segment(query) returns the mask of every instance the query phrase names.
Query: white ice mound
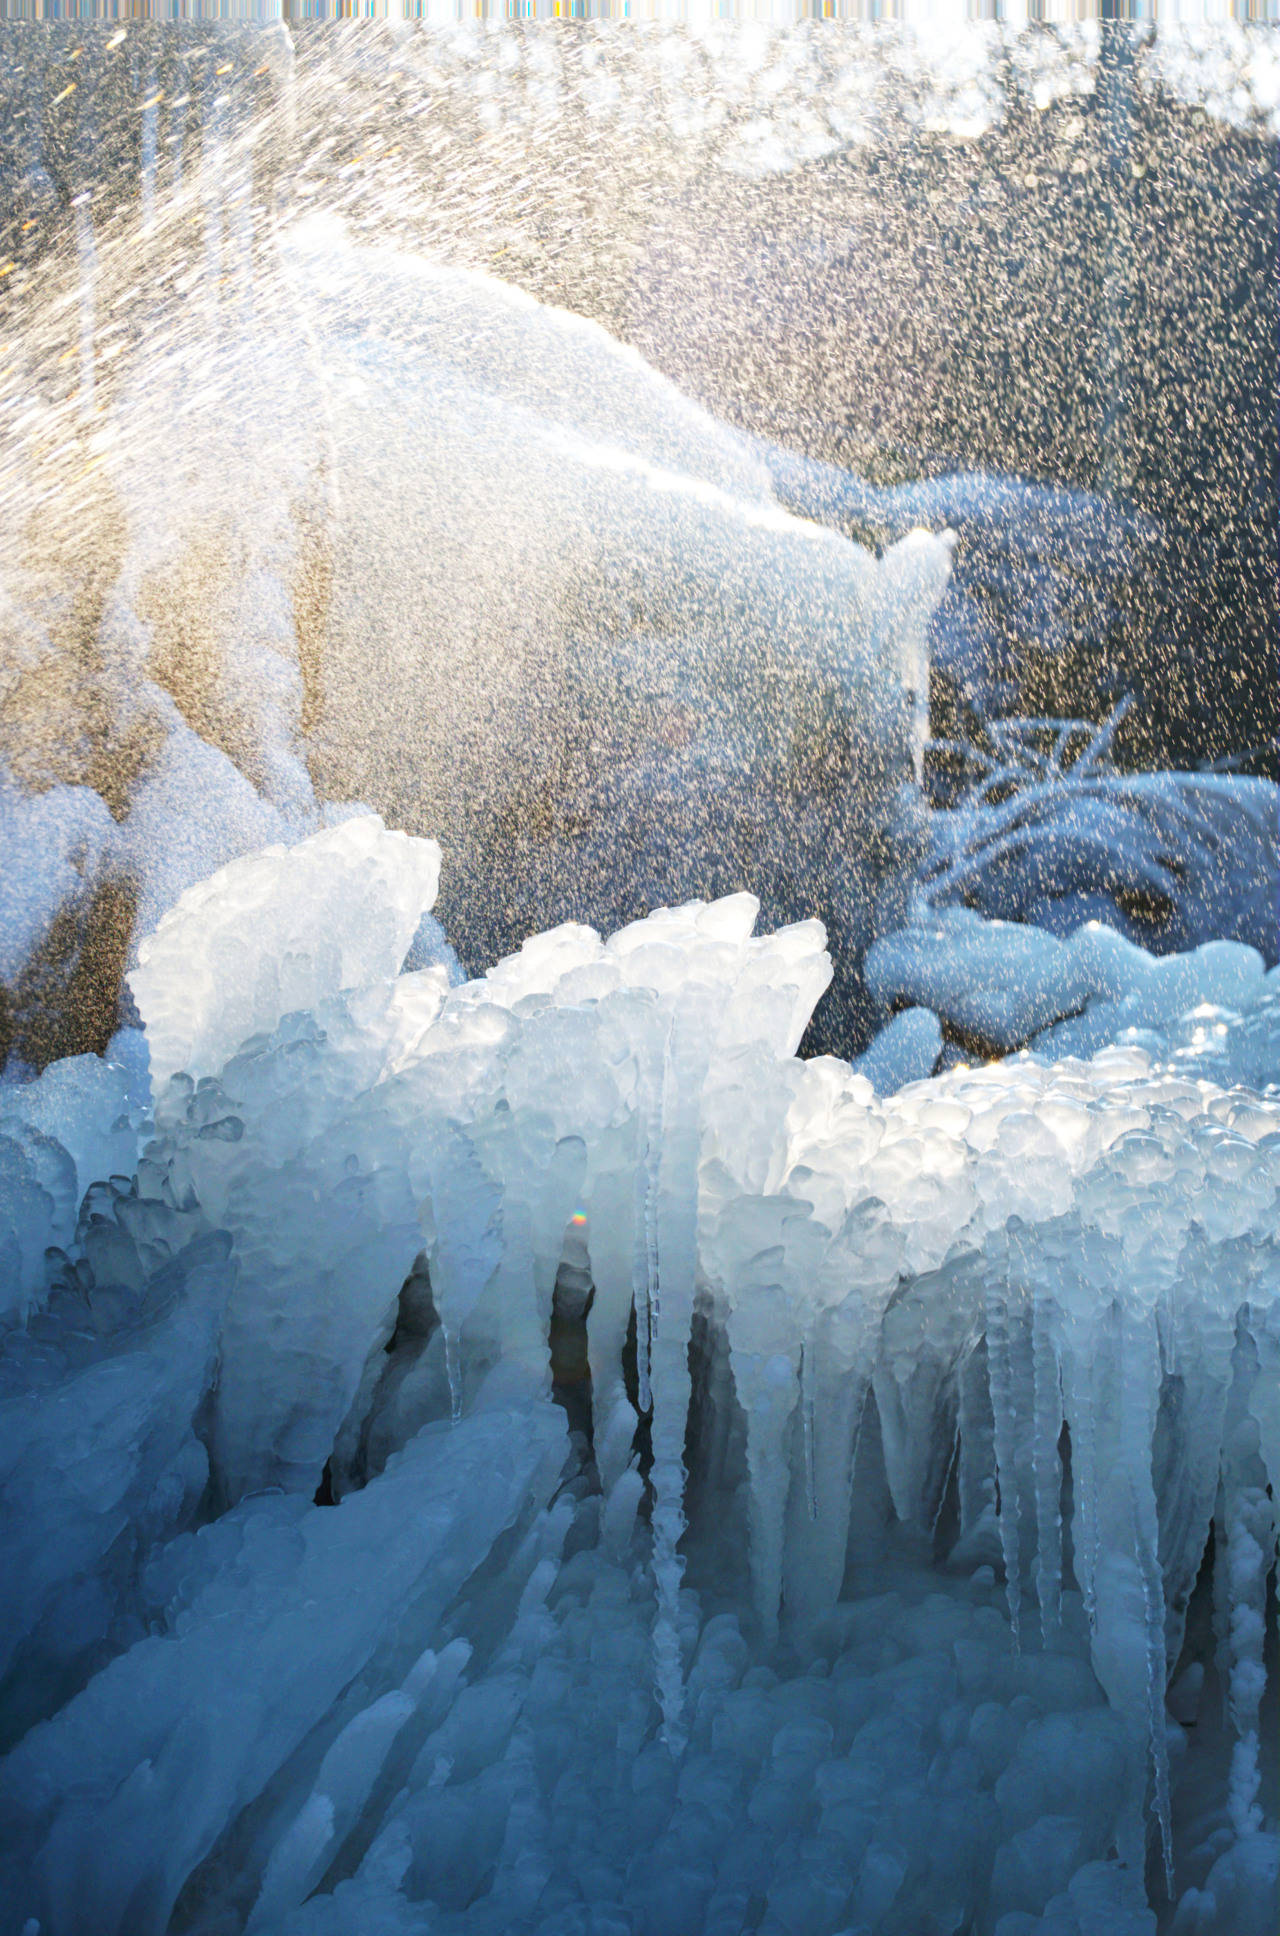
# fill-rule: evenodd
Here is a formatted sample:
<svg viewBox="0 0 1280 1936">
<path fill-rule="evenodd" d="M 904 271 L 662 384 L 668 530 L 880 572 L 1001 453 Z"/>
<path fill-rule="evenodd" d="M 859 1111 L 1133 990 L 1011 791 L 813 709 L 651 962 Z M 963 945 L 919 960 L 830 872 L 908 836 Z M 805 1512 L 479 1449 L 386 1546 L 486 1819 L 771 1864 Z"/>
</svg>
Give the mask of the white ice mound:
<svg viewBox="0 0 1280 1936">
<path fill-rule="evenodd" d="M 580 925 L 538 936 L 482 980 L 451 989 L 444 971 L 394 972 L 429 866 L 364 821 L 257 864 L 299 921 L 324 905 L 329 950 L 308 1012 L 278 955 L 287 929 L 225 869 L 191 916 L 267 1006 L 196 1018 L 194 1046 L 243 1036 L 215 1075 L 170 1074 L 134 1179 L 92 1189 L 43 1310 L 0 1348 L 0 1532 L 10 1563 L 0 1613 L 8 1677 L 0 1681 L 0 1933 L 131 1936 L 242 1927 L 301 1936 L 432 1927 L 456 1936 L 765 1931 L 908 1936 L 1154 1927 L 1143 1893 L 1150 1854 L 1198 1917 L 1211 1873 L 1251 1930 L 1276 1806 L 1265 1748 L 1280 1447 L 1280 1101 L 1159 1068 L 1140 1050 L 951 1073 L 882 1099 L 843 1062 L 794 1054 L 830 970 L 817 922 L 757 937 L 751 895 L 663 910 L 607 939 Z M 162 1028 L 181 1012 L 188 960 L 169 946 L 149 966 Z M 366 934 L 381 934 L 377 979 L 342 986 Z"/>
<path fill-rule="evenodd" d="M 196 1077 L 215 1074 L 248 1036 L 273 1029 L 284 1014 L 311 1009 L 340 990 L 395 977 L 439 885 L 440 850 L 436 843 L 387 830 L 376 815 L 359 815 L 289 848 L 275 847 L 231 863 L 183 895 L 139 949 L 139 965 L 127 978 L 149 1039 L 153 1080 L 160 1085 L 180 1069 Z"/>
</svg>

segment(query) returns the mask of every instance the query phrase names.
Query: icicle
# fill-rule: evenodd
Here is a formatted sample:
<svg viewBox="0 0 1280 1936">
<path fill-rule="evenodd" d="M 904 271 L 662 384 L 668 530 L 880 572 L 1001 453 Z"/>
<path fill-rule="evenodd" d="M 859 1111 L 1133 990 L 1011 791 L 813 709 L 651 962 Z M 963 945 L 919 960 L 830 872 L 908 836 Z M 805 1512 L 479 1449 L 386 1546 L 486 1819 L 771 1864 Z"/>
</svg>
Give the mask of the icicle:
<svg viewBox="0 0 1280 1936">
<path fill-rule="evenodd" d="M 961 1536 L 971 1534 L 991 1505 L 993 1492 L 993 1425 L 985 1344 L 980 1341 L 964 1358 L 959 1368 L 957 1430 L 959 1445 L 957 1479 L 959 1498 Z"/>
<path fill-rule="evenodd" d="M 657 1597 L 654 1650 L 658 1696 L 663 1715 L 663 1736 L 673 1754 L 682 1753 L 685 1744 L 683 1668 L 679 1630 L 679 1603 L 685 1563 L 677 1548 L 685 1530 L 683 1454 L 691 1390 L 688 1351 L 693 1315 L 697 1254 L 700 1111 L 708 1057 L 716 1036 L 716 990 L 698 983 L 682 990 L 681 1006 L 672 1014 L 663 1055 L 653 1250 L 649 1252 L 650 1360 L 653 1525 L 653 1563 Z"/>
<path fill-rule="evenodd" d="M 1047 1293 L 1037 1281 L 1032 1291 L 1032 1330 L 1035 1417 L 1033 1441 L 1036 1505 L 1037 1551 L 1035 1574 L 1043 1643 L 1047 1646 L 1060 1627 L 1062 1574 L 1061 1467 L 1058 1446 L 1064 1420 L 1058 1362 L 1050 1330 Z"/>
<path fill-rule="evenodd" d="M 951 1447 L 936 1505 L 929 1529 L 931 1538 L 936 1538 L 941 1521 L 952 1479 L 956 1472 L 960 1455 L 961 1437 L 958 1407 L 956 1420 L 951 1439 Z"/>
<path fill-rule="evenodd" d="M 812 1366 L 814 1346 L 812 1331 L 801 1346 L 800 1366 L 805 1500 L 809 1520 L 817 1520 L 818 1512 L 814 1457 L 814 1376 Z"/>
<path fill-rule="evenodd" d="M 1260 1708 L 1266 1685 L 1265 1645 L 1267 1584 L 1276 1542 L 1275 1504 L 1267 1492 L 1267 1469 L 1259 1452 L 1258 1411 L 1265 1407 L 1269 1392 L 1258 1405 L 1259 1352 L 1248 1324 L 1248 1307 L 1239 1316 L 1233 1359 L 1233 1381 L 1228 1401 L 1223 1453 L 1220 1532 L 1215 1561 L 1215 1611 L 1220 1664 L 1225 1664 L 1229 1715 L 1235 1733 L 1228 1790 L 1228 1808 L 1233 1829 L 1240 1840 L 1257 1832 L 1263 1823 L 1260 1806 Z"/>
<path fill-rule="evenodd" d="M 660 1292 L 657 1218 L 664 1122 L 664 1079 L 645 1085 L 644 1104 L 645 1128 L 642 1160 L 637 1170 L 637 1212 L 638 1238 L 635 1276 L 635 1304 L 637 1359 L 638 1403 L 641 1415 L 651 1412 L 653 1404 L 651 1377 L 652 1350 L 657 1328 Z M 669 1056 L 669 1031 L 664 1051 L 664 1065 Z"/>
<path fill-rule="evenodd" d="M 453 1421 L 461 1418 L 465 1396 L 461 1346 L 463 1328 L 504 1257 L 500 1212 L 500 1192 L 483 1170 L 473 1142 L 451 1123 L 431 1153 L 431 1197 L 422 1204 L 420 1213 L 435 1305 L 441 1324 Z"/>
<path fill-rule="evenodd" d="M 849 1303 L 858 1307 L 851 1324 L 843 1324 L 840 1311 L 829 1312 L 824 1325 L 821 1351 L 815 1351 L 810 1369 L 813 1392 L 812 1406 L 814 1513 L 793 1495 L 787 1542 L 785 1586 L 788 1611 L 804 1621 L 823 1617 L 837 1602 L 845 1571 L 856 1447 L 870 1384 L 869 1370 L 857 1350 L 860 1332 L 861 1298 L 856 1296 Z"/>
<path fill-rule="evenodd" d="M 1121 1398 L 1124 1419 L 1132 1424 L 1132 1458 L 1129 1462 L 1136 1555 L 1142 1584 L 1145 1635 L 1148 1738 L 1166 1884 L 1170 1899 L 1173 1894 L 1172 1818 L 1165 1706 L 1167 1676 L 1164 1585 L 1159 1560 L 1159 1529 L 1152 1473 L 1151 1452 L 1162 1371 L 1160 1360 L 1155 1310 L 1149 1306 L 1126 1312 L 1122 1342 L 1124 1361 Z"/>
<path fill-rule="evenodd" d="M 1010 1613 L 1012 1640 L 1015 1653 L 1020 1649 L 1020 1583 L 1018 1486 L 1015 1461 L 1017 1419 L 1014 1410 L 1009 1311 L 1009 1287 L 1006 1275 L 992 1273 L 986 1284 L 987 1323 L 986 1327 L 990 1390 L 994 1422 L 994 1440 L 1000 1496 L 998 1520 L 1006 1578 L 1006 1597 Z"/>
<path fill-rule="evenodd" d="M 1094 1671 L 1126 1733 L 1127 1794 L 1116 1842 L 1122 1862 L 1140 1875 L 1145 1859 L 1144 1799 L 1150 1762 L 1166 1867 L 1170 1849 L 1168 1753 L 1164 1714 L 1165 1652 L 1163 1584 L 1158 1561 L 1158 1528 L 1150 1457 L 1161 1374 L 1153 1305 L 1128 1310 L 1116 1299 L 1103 1319 L 1074 1341 L 1079 1360 L 1072 1365 L 1069 1392 L 1073 1452 L 1090 1444 L 1096 1466 L 1077 1487 L 1077 1513 L 1089 1502 L 1092 1524 L 1077 1529 L 1077 1575 L 1092 1606 L 1091 1657 Z"/>
<path fill-rule="evenodd" d="M 460 1338 L 456 1327 L 449 1324 L 442 1324 L 447 1383 L 450 1395 L 451 1422 L 456 1424 L 461 1420 L 463 1407 L 463 1395 L 462 1376 L 459 1352 Z"/>
<path fill-rule="evenodd" d="M 1072 1256 L 1082 1242 L 1077 1226 L 1069 1234 L 1065 1254 L 1059 1251 L 1057 1284 L 1060 1306 L 1055 1317 L 1064 1420 L 1069 1431 L 1072 1484 L 1072 1539 L 1073 1567 L 1091 1633 L 1095 1629 L 1097 1612 L 1095 1584 L 1099 1549 L 1098 1455 L 1099 1389 L 1104 1369 L 1098 1364 L 1102 1284 Z"/>
<path fill-rule="evenodd" d="M 627 1170 L 620 1166 L 605 1172 L 588 1192 L 590 1230 L 589 1255 L 595 1293 L 587 1323 L 595 1455 L 602 1488 L 607 1496 L 626 1469 L 632 1453 L 636 1416 L 625 1391 L 622 1366 L 629 1318 L 633 1303 L 635 1180 L 642 1166 Z"/>
<path fill-rule="evenodd" d="M 1280 1500 L 1280 1317 L 1272 1301 L 1250 1307 L 1248 1315 L 1252 1340 L 1258 1359 L 1258 1371 L 1253 1381 L 1249 1402 L 1250 1412 L 1258 1428 L 1260 1457 L 1274 1498 Z M 1275 1290 L 1271 1288 L 1270 1299 L 1274 1300 Z"/>
<path fill-rule="evenodd" d="M 781 1597 L 793 1419 L 801 1391 L 798 1356 L 777 1347 L 788 1315 L 785 1293 L 779 1281 L 783 1259 L 778 1247 L 747 1263 L 728 1290 L 733 1301 L 729 1314 L 730 1358 L 738 1399 L 745 1416 L 747 1434 L 749 1554 L 753 1596 L 762 1631 L 770 1644 L 776 1638 Z M 741 1206 L 749 1230 L 756 1219 L 748 1214 L 761 1206 L 747 1203 Z"/>
<path fill-rule="evenodd" d="M 1267 1578 L 1275 1535 L 1274 1505 L 1260 1486 L 1250 1486 L 1232 1494 L 1228 1503 L 1229 1529 L 1224 1562 L 1229 1598 L 1229 1656 L 1228 1707 L 1237 1738 L 1233 1746 L 1228 1796 L 1229 1815 L 1238 1838 L 1253 1834 L 1262 1826 L 1262 1812 L 1257 1803 L 1261 1785 L 1259 1712 L 1267 1678 L 1264 1657 Z"/>
<path fill-rule="evenodd" d="M 1164 1641 L 1164 1603 L 1162 1591 L 1157 1590 L 1159 1568 L 1144 1546 L 1142 1572 L 1147 1639 L 1147 1687 L 1152 1768 L 1166 1893 L 1173 1901 L 1175 1884 L 1173 1863 L 1171 1790 L 1165 1712 L 1166 1680 Z"/>
</svg>

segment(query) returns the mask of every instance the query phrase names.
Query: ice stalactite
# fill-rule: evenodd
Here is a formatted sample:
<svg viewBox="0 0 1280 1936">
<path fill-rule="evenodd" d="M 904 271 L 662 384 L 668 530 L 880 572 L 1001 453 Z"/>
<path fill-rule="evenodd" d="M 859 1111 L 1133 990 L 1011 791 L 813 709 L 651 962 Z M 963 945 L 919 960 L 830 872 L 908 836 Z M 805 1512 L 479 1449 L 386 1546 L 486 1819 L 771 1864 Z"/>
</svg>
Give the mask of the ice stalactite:
<svg viewBox="0 0 1280 1936">
<path fill-rule="evenodd" d="M 1004 1565 L 1006 1593 L 1014 1646 L 1019 1646 L 1021 1593 L 1020 1506 L 1016 1461 L 1016 1447 L 1019 1422 L 1015 1399 L 1012 1334 L 1017 1321 L 1011 1324 L 1009 1284 L 994 1272 L 986 1286 L 985 1326 L 994 1427 L 993 1435 L 999 1498 L 998 1522 Z"/>
<path fill-rule="evenodd" d="M 1063 1559 L 1061 1496 L 1063 1475 L 1059 1447 L 1063 1424 L 1063 1408 L 1059 1362 L 1053 1348 L 1051 1276 L 1047 1285 L 1039 1274 L 1027 1284 L 1031 1316 L 1034 1420 L 1032 1441 L 1035 1478 L 1036 1531 L 1036 1585 L 1043 1645 L 1051 1645 L 1060 1627 Z"/>
<path fill-rule="evenodd" d="M 664 1112 L 667 1090 L 667 1065 L 670 1052 L 669 1039 L 664 1037 L 656 1068 L 642 1067 L 640 1074 L 642 1161 L 636 1179 L 638 1240 L 635 1247 L 634 1302 L 636 1333 L 638 1407 L 642 1414 L 649 1415 L 653 1409 L 652 1356 L 661 1298 L 660 1267 L 657 1221 L 657 1204 L 660 1187 L 659 1164 L 665 1126 Z"/>
<path fill-rule="evenodd" d="M 957 1419 L 958 1453 L 955 1461 L 960 1538 L 971 1541 L 994 1512 L 993 1447 L 994 1422 L 990 1402 L 985 1343 L 979 1340 L 963 1356 L 957 1371 Z"/>
</svg>

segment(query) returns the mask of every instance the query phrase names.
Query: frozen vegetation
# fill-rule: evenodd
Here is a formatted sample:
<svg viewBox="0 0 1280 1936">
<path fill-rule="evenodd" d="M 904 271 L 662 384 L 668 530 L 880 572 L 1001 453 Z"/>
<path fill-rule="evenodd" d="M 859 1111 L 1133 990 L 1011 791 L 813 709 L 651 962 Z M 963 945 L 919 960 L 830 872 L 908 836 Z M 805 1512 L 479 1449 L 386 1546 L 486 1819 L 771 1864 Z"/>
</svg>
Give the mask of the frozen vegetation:
<svg viewBox="0 0 1280 1936">
<path fill-rule="evenodd" d="M 951 809 L 930 816 L 930 853 L 921 873 L 921 899 L 937 909 L 962 905 L 992 918 L 1035 924 L 1065 939 L 1088 920 L 1101 921 L 1148 950 L 1167 955 L 1219 940 L 1245 943 L 1274 966 L 1280 944 L 1277 928 L 1280 882 L 1277 835 L 1280 795 L 1273 781 L 1227 772 L 1119 772 L 1110 764 L 1110 744 L 1129 704 L 1125 701 L 1100 728 L 1083 721 L 995 719 L 985 725 L 995 757 L 984 757 L 971 747 L 944 749 L 980 766 L 978 777 Z"/>
<path fill-rule="evenodd" d="M 1274 1499 L 1279 1466 L 1280 996 L 1257 956 L 1236 945 L 1157 965 L 1097 927 L 1066 943 L 1022 931 L 1040 964 L 1027 989 L 1065 981 L 1147 1032 L 1088 1058 L 1106 1032 L 1057 1036 L 1053 1051 L 894 1087 L 896 1055 L 934 1058 L 939 1024 L 917 1005 L 872 1049 L 867 1073 L 794 1052 L 831 969 L 816 921 L 757 937 L 750 895 L 660 912 L 609 939 L 573 924 L 536 937 L 477 982 L 420 958 L 439 851 L 365 816 L 234 863 L 184 895 L 142 948 L 130 984 L 145 1031 L 2 1092 L 0 1227 L 10 1298 L 0 1369 L 1 1930 L 14 1936 L 466 1931 L 1051 1936 L 1270 1936 L 1277 1880 Z M 944 1013 L 943 993 L 899 942 L 895 976 Z"/>
</svg>

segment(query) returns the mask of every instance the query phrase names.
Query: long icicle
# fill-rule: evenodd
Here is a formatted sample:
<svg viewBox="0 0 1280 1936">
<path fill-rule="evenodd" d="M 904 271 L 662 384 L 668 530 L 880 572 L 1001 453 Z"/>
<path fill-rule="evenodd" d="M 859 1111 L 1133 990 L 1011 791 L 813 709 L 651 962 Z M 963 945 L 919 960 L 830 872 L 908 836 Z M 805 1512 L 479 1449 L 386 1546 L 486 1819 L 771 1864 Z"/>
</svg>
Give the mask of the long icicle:
<svg viewBox="0 0 1280 1936">
<path fill-rule="evenodd" d="M 1013 1399 L 1009 1315 L 1009 1287 L 1007 1271 L 988 1279 L 986 1289 L 988 1362 L 991 1398 L 995 1425 L 994 1439 L 1000 1498 L 998 1520 L 1006 1578 L 1006 1597 L 1010 1615 L 1012 1640 L 1015 1653 L 1020 1650 L 1020 1580 L 1018 1484 L 1015 1468 L 1016 1422 Z"/>
</svg>

